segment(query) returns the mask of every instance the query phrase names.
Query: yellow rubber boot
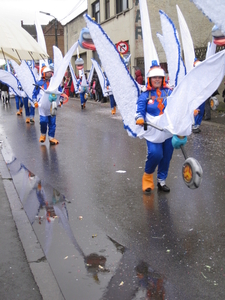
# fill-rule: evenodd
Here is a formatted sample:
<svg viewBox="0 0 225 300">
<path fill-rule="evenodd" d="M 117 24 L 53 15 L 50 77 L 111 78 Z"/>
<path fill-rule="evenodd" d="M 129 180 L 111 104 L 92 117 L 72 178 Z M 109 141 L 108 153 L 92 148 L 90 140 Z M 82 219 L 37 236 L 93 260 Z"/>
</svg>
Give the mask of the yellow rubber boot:
<svg viewBox="0 0 225 300">
<path fill-rule="evenodd" d="M 142 188 L 143 192 L 147 192 L 150 193 L 152 189 L 153 191 L 154 187 L 153 173 L 151 174 L 144 173 L 142 179 Z"/>
<path fill-rule="evenodd" d="M 16 115 L 18 116 L 22 116 L 21 115 L 20 111 L 17 111 Z"/>
<path fill-rule="evenodd" d="M 30 123 L 30 118 L 28 116 L 26 119 L 26 123 Z"/>
<path fill-rule="evenodd" d="M 49 140 L 50 144 L 51 145 L 55 145 L 59 144 L 59 141 L 54 138 L 52 138 Z"/>
<path fill-rule="evenodd" d="M 46 139 L 46 135 L 41 135 L 39 141 L 39 142 L 44 143 Z"/>
<path fill-rule="evenodd" d="M 116 107 L 114 107 L 111 112 L 113 116 L 116 112 Z"/>
</svg>

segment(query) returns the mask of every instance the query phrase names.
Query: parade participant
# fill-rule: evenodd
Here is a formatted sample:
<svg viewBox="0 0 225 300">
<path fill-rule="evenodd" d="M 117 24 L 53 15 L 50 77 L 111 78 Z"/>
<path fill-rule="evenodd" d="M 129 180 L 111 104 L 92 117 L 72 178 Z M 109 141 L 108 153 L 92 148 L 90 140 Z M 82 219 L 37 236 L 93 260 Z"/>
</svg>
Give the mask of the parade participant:
<svg viewBox="0 0 225 300">
<path fill-rule="evenodd" d="M 84 109 L 86 107 L 86 103 L 87 99 L 86 100 L 86 95 L 88 88 L 89 84 L 86 77 L 87 77 L 85 73 L 85 76 L 82 75 L 79 82 L 79 87 L 80 97 L 81 105 L 81 109 Z"/>
<path fill-rule="evenodd" d="M 137 103 L 136 120 L 136 124 L 142 126 L 144 125 L 146 113 L 148 113 L 153 116 L 157 116 L 162 115 L 167 104 L 167 97 L 173 92 L 165 82 L 165 74 L 163 69 L 158 65 L 156 61 L 152 61 L 152 65 L 147 75 L 147 91 L 142 93 L 139 97 Z M 170 137 L 161 143 L 154 143 L 146 139 L 147 145 L 147 160 L 145 166 L 145 171 L 142 180 L 142 188 L 143 192 L 150 193 L 154 188 L 153 173 L 158 165 L 157 180 L 157 185 L 159 190 L 165 192 L 169 192 L 170 188 L 165 183 L 168 173 L 170 161 L 172 157 L 173 152 L 173 148 Z"/>
<path fill-rule="evenodd" d="M 22 97 L 18 96 L 20 95 L 15 95 L 15 99 L 17 112 L 16 114 L 17 116 L 21 116 L 23 111 L 23 104 Z"/>
<path fill-rule="evenodd" d="M 116 113 L 116 102 L 114 97 L 112 93 L 110 93 L 109 96 L 110 103 L 112 116 L 113 115 Z M 106 81 L 107 89 L 107 90 L 111 89 L 110 86 L 109 80 L 108 79 L 105 73 L 104 73 Z"/>
<path fill-rule="evenodd" d="M 23 105 L 24 105 L 23 101 L 23 97 L 20 96 L 22 95 L 15 94 L 15 99 L 17 112 L 16 114 L 17 116 L 21 116 L 23 111 Z M 20 83 L 18 81 L 18 89 L 22 91 L 22 88 Z"/>
<path fill-rule="evenodd" d="M 25 109 L 26 119 L 26 123 L 34 124 L 35 120 L 34 122 L 35 109 L 31 104 L 30 99 L 29 101 L 28 97 L 24 97 L 23 100 Z"/>
<path fill-rule="evenodd" d="M 47 128 L 48 126 L 48 133 L 50 145 L 55 145 L 59 143 L 54 137 L 55 136 L 56 122 L 56 115 L 52 115 L 51 112 L 51 107 L 52 103 L 48 100 L 47 99 L 47 103 L 42 103 L 43 96 L 43 92 L 42 89 L 46 91 L 49 86 L 49 85 L 52 75 L 52 71 L 49 67 L 45 67 L 42 71 L 42 79 L 38 82 L 36 87 L 34 88 L 33 93 L 32 99 L 33 99 L 35 103 L 35 107 L 39 106 L 37 107 L 39 108 L 40 122 L 40 127 L 41 135 L 39 141 L 42 143 L 44 143 L 46 139 Z M 58 91 L 62 91 L 62 87 L 58 87 Z"/>
<path fill-rule="evenodd" d="M 116 113 L 116 102 L 114 97 L 113 94 L 110 94 L 109 97 L 111 109 L 112 116 L 113 115 Z"/>
</svg>

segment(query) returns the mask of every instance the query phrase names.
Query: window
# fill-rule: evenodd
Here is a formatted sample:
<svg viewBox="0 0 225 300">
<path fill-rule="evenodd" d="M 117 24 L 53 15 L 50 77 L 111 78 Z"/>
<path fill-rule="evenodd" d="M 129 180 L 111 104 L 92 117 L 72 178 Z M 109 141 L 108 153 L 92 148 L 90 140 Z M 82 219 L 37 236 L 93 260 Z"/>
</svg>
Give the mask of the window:
<svg viewBox="0 0 225 300">
<path fill-rule="evenodd" d="M 117 14 L 127 9 L 128 9 L 128 0 L 116 0 L 116 14 Z"/>
<path fill-rule="evenodd" d="M 110 18 L 110 0 L 105 0 L 105 18 L 106 20 Z"/>
<path fill-rule="evenodd" d="M 98 0 L 97 2 L 93 3 L 92 6 L 92 17 L 94 17 L 96 22 L 99 23 L 100 23 L 100 4 Z"/>
</svg>

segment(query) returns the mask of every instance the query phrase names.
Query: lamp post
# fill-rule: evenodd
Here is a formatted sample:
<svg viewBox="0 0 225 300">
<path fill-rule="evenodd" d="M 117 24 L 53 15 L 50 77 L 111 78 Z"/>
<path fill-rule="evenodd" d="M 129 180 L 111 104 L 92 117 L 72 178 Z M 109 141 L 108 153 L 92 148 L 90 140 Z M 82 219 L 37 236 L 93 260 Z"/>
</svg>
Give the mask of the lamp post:
<svg viewBox="0 0 225 300">
<path fill-rule="evenodd" d="M 53 17 L 55 21 L 55 46 L 58 47 L 58 40 L 57 36 L 58 26 L 58 22 L 57 18 L 52 15 L 49 13 L 41 11 L 39 11 L 40 13 Z"/>
</svg>

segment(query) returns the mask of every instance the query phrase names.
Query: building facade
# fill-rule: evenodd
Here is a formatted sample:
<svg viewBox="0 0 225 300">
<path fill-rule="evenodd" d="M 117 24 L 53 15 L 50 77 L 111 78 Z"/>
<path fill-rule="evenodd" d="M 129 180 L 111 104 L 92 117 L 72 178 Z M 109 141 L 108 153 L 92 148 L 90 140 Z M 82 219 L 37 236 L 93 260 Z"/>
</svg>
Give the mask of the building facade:
<svg viewBox="0 0 225 300">
<path fill-rule="evenodd" d="M 64 28 L 62 24 L 58 21 L 53 20 L 46 25 L 42 25 L 43 34 L 44 34 L 47 51 L 49 58 L 50 62 L 54 60 L 53 53 L 53 46 L 56 45 L 56 41 L 58 47 L 61 51 L 63 55 L 65 54 L 64 49 Z M 35 25 L 24 25 L 22 20 L 21 23 L 21 27 L 23 27 L 36 41 L 37 39 L 37 34 Z"/>
<path fill-rule="evenodd" d="M 99 23 L 115 45 L 122 40 L 129 45 L 129 52 L 126 54 L 131 54 L 130 72 L 134 76 L 135 69 L 139 68 L 144 72 L 144 61 L 143 46 L 139 0 L 88 0 L 87 5 L 87 13 Z M 156 35 L 157 32 L 161 33 L 161 26 L 159 12 L 160 8 L 172 19 L 179 33 L 179 27 L 176 7 L 176 3 L 182 12 L 187 23 L 191 34 L 196 52 L 199 56 L 206 49 L 208 42 L 212 40 L 211 31 L 213 24 L 196 7 L 193 3 L 187 0 L 147 0 L 149 14 L 153 39 L 160 62 L 166 68 L 166 56 L 159 40 Z M 64 46 L 66 52 L 73 43 L 78 40 L 81 28 L 86 26 L 83 16 L 84 12 L 68 23 L 64 27 Z M 79 47 L 80 56 L 84 59 L 85 64 L 84 69 L 91 69 L 91 58 L 98 58 L 98 55 L 93 51 L 83 49 Z M 73 62 L 76 60 L 77 55 L 74 55 Z"/>
</svg>

